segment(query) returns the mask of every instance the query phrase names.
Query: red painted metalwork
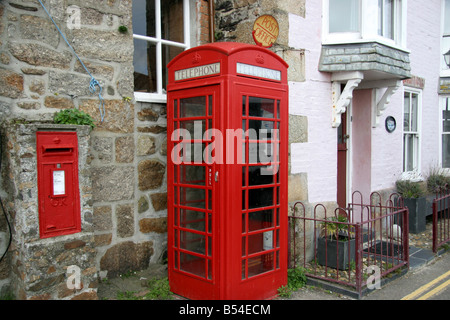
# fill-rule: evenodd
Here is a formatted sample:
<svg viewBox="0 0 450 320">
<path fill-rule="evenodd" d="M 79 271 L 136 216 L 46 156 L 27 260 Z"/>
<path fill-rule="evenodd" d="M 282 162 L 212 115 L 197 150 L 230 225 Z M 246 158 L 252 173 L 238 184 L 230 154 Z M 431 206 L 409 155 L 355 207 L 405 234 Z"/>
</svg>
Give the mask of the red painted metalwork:
<svg viewBox="0 0 450 320">
<path fill-rule="evenodd" d="M 436 194 L 436 197 L 433 202 L 433 227 L 433 237 L 432 241 L 433 245 L 433 252 L 437 252 L 439 247 L 450 241 L 450 194 L 449 190 L 445 190 Z"/>
<path fill-rule="evenodd" d="M 79 194 L 78 171 L 78 145 L 76 132 L 36 132 L 36 139 L 37 164 L 38 178 L 39 216 L 39 223 L 40 237 L 45 238 L 75 233 L 81 231 L 80 203 Z"/>
<path fill-rule="evenodd" d="M 381 278 L 403 267 L 409 268 L 408 209 L 404 207 L 402 198 L 395 194 L 391 195 L 385 206 L 381 204 L 381 197 L 377 192 L 371 195 L 369 204 L 364 204 L 362 196 L 359 192 L 355 192 L 352 197 L 352 201 L 347 208 L 337 208 L 331 217 L 324 205 L 319 204 L 311 208 L 300 202 L 295 203 L 293 215 L 289 217 L 289 268 L 303 267 L 308 277 L 329 281 L 352 288 L 360 295 L 367 286 L 372 284 L 363 281 L 373 275 L 367 270 L 378 270 Z M 350 242 L 339 238 L 331 240 L 325 235 L 320 233 L 325 223 L 330 223 L 330 218 L 344 216 L 346 220 L 332 221 L 338 226 L 349 231 L 353 236 L 355 251 L 348 250 L 346 254 L 347 263 L 343 264 L 339 258 L 339 243 Z M 318 244 L 319 238 L 325 236 L 325 260 L 319 263 L 318 252 Z M 336 249 L 336 261 L 329 261 L 328 251 Z M 359 202 L 355 201 L 356 197 L 360 197 Z"/>
<path fill-rule="evenodd" d="M 187 50 L 168 64 L 169 73 L 167 113 L 168 123 L 168 268 L 171 290 L 175 293 L 191 299 L 266 299 L 275 296 L 279 287 L 287 284 L 287 175 L 288 153 L 288 102 L 287 65 L 280 57 L 268 50 L 257 46 L 237 43 L 214 43 Z"/>
</svg>

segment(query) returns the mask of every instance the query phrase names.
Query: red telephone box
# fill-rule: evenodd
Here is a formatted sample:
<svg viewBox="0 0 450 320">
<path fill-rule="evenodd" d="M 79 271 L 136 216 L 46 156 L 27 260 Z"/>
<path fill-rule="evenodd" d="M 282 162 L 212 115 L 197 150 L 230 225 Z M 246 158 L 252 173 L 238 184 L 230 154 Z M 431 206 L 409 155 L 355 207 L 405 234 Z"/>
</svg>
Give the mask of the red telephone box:
<svg viewBox="0 0 450 320">
<path fill-rule="evenodd" d="M 266 299 L 276 296 L 278 288 L 287 284 L 287 181 L 288 159 L 288 104 L 287 65 L 279 56 L 268 50 L 257 46 L 230 42 L 203 45 L 183 52 L 169 63 L 168 104 L 168 224 L 169 280 L 172 292 L 191 299 Z"/>
<path fill-rule="evenodd" d="M 45 238 L 76 233 L 81 231 L 81 222 L 78 175 L 78 144 L 76 132 L 48 132 L 38 131 L 36 134 L 36 145 L 38 177 L 38 184 L 40 237 Z"/>
</svg>

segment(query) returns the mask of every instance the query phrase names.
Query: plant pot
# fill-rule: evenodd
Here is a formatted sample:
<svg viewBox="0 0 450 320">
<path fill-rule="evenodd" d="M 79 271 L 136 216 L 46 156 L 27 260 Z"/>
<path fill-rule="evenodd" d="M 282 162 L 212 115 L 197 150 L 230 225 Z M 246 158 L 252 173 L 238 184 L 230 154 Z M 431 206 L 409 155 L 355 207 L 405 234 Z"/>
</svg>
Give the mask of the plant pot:
<svg viewBox="0 0 450 320">
<path fill-rule="evenodd" d="M 408 208 L 409 212 L 409 233 L 419 233 L 425 231 L 426 227 L 426 223 L 427 207 L 428 206 L 426 197 L 420 197 L 418 198 L 410 198 L 404 199 L 404 205 Z"/>
<path fill-rule="evenodd" d="M 317 243 L 317 249 L 318 263 L 321 265 L 341 270 L 347 269 L 350 261 L 355 261 L 355 245 L 356 241 L 355 239 L 345 240 L 340 240 L 338 241 L 319 237 Z"/>
</svg>

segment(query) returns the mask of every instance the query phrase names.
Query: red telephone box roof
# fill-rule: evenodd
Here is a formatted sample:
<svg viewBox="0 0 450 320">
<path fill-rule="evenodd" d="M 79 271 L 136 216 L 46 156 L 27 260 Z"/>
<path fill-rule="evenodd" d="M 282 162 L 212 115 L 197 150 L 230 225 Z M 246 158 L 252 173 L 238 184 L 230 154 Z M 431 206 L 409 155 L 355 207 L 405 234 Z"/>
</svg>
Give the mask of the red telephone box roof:
<svg viewBox="0 0 450 320">
<path fill-rule="evenodd" d="M 260 46 L 247 44 L 243 43 L 233 42 L 216 42 L 214 43 L 206 44 L 189 49 L 180 54 L 170 62 L 167 66 L 169 68 L 178 60 L 183 58 L 184 56 L 196 51 L 203 50 L 217 51 L 222 54 L 229 56 L 245 50 L 261 51 L 272 56 L 281 62 L 287 69 L 289 66 L 283 59 L 273 52 Z"/>
<path fill-rule="evenodd" d="M 192 80 L 209 78 L 222 75 L 243 75 L 262 80 L 270 80 L 283 83 L 287 83 L 287 72 L 288 64 L 279 56 L 273 52 L 260 46 L 234 42 L 218 42 L 194 47 L 183 52 L 170 61 L 167 66 L 169 70 L 168 89 L 172 84 L 181 83 Z"/>
</svg>

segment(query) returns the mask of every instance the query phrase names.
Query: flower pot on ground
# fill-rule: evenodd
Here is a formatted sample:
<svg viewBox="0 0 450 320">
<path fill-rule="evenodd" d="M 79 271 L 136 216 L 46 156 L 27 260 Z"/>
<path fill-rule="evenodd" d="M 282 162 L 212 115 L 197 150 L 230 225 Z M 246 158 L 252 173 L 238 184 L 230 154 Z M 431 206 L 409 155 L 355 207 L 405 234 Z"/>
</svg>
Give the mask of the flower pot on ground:
<svg viewBox="0 0 450 320">
<path fill-rule="evenodd" d="M 422 183 L 406 180 L 400 180 L 396 182 L 397 191 L 403 198 L 405 207 L 407 207 L 409 212 L 409 233 L 419 233 L 424 231 L 426 227 L 426 216 L 429 212 L 428 213 L 427 196 Z"/>
<path fill-rule="evenodd" d="M 351 231 L 351 225 L 347 224 L 348 222 L 347 217 L 343 216 L 330 218 L 330 222 L 325 222 L 321 224 L 321 234 L 317 241 L 317 255 L 318 263 L 321 265 L 340 270 L 348 269 L 351 262 L 355 260 L 355 247 L 356 241 L 354 238 L 354 232 Z"/>
</svg>

